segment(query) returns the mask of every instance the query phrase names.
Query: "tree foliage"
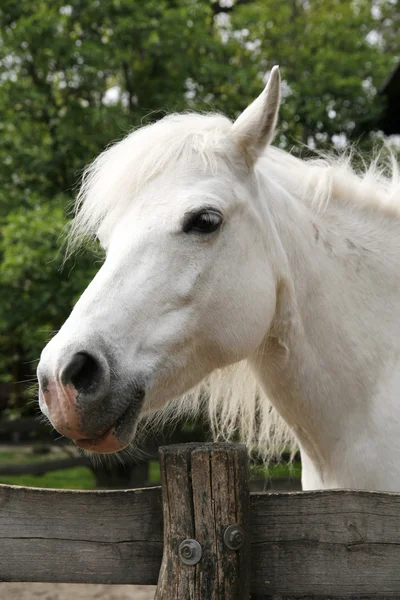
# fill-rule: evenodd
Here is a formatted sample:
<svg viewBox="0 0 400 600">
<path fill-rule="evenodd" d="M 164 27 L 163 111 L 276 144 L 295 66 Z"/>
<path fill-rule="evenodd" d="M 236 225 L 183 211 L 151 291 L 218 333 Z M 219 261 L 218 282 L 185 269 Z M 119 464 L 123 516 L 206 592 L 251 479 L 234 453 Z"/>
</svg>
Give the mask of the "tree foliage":
<svg viewBox="0 0 400 600">
<path fill-rule="evenodd" d="M 61 240 L 80 172 L 108 143 L 125 135 L 132 127 L 160 118 L 166 112 L 188 109 L 221 111 L 234 117 L 259 93 L 272 64 L 280 63 L 283 77 L 283 102 L 277 143 L 285 147 L 306 143 L 326 146 L 357 135 L 383 106 L 377 91 L 399 56 L 399 8 L 396 0 L 289 0 L 278 3 L 274 0 L 117 0 L 108 1 L 58 0 L 3 0 L 0 7 L 0 308 L 0 378 L 9 377 L 12 365 L 18 364 L 20 379 L 30 372 L 22 363 L 36 358 L 49 332 L 61 326 L 75 301 L 97 269 L 99 259 L 88 253 L 76 257 L 62 268 Z"/>
</svg>

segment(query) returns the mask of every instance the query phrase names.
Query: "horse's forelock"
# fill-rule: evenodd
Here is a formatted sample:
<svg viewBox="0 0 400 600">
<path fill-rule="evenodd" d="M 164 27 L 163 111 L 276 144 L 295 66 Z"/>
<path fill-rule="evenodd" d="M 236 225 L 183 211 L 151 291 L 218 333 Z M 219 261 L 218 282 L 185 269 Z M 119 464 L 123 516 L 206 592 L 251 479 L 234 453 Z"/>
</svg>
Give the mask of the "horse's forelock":
<svg viewBox="0 0 400 600">
<path fill-rule="evenodd" d="M 180 163 L 183 168 L 196 158 L 205 171 L 216 172 L 220 156 L 228 153 L 229 140 L 227 133 L 232 125 L 228 118 L 218 114 L 201 115 L 193 113 L 178 115 L 169 115 L 157 123 L 139 128 L 120 141 L 112 145 L 97 157 L 85 170 L 75 206 L 75 216 L 69 232 L 69 241 L 72 248 L 86 238 L 95 236 L 100 228 L 105 229 L 112 224 L 114 217 L 124 211 L 135 196 L 151 179 Z"/>
</svg>

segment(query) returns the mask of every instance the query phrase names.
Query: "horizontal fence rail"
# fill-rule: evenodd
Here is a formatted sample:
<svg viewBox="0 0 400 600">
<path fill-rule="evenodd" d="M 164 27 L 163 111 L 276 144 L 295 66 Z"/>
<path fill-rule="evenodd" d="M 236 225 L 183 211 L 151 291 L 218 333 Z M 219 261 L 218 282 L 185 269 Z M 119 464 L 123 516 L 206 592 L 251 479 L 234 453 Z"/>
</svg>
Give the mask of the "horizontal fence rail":
<svg viewBox="0 0 400 600">
<path fill-rule="evenodd" d="M 0 485 L 0 581 L 15 581 L 120 584 L 153 584 L 157 582 L 163 551 L 163 534 L 161 488 L 151 488 L 122 491 L 88 491 L 50 490 Z"/>
<path fill-rule="evenodd" d="M 252 535 L 251 541 L 252 555 L 252 590 L 263 598 L 278 595 L 283 598 L 310 598 L 361 599 L 400 598 L 400 494 L 335 490 L 325 491 L 267 494 L 254 494 L 251 499 Z"/>
<path fill-rule="evenodd" d="M 400 598 L 400 494 L 346 491 L 319 491 L 309 492 L 251 494 L 251 552 L 252 560 L 251 583 L 252 598 L 330 598 L 334 599 L 367 598 Z M 120 491 L 79 491 L 47 490 L 0 485 L 0 581 L 20 581 L 119 584 L 157 584 L 163 553 L 163 529 L 161 488 Z"/>
</svg>

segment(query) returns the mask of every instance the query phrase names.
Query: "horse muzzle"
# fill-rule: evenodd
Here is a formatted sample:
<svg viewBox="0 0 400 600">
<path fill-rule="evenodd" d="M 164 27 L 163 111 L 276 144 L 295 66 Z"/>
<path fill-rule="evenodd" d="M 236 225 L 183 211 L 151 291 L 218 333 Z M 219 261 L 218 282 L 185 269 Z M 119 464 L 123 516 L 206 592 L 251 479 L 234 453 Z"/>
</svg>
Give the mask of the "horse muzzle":
<svg viewBox="0 0 400 600">
<path fill-rule="evenodd" d="M 135 399 L 127 394 L 111 395 L 111 370 L 107 358 L 99 352 L 81 350 L 66 353 L 56 362 L 56 366 L 52 365 L 52 360 L 42 358 L 39 364 L 38 371 L 40 408 L 60 434 L 72 439 L 76 445 L 84 449 L 100 453 L 111 453 L 119 451 L 130 443 L 138 411 L 137 403 L 132 400 L 144 397 L 144 391 L 135 389 Z"/>
</svg>

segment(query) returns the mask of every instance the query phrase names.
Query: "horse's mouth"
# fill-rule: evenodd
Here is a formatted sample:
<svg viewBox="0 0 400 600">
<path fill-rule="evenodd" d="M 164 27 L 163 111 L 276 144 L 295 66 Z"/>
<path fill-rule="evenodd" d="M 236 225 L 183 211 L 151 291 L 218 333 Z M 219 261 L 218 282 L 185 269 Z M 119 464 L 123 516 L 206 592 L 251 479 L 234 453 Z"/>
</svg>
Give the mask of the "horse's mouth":
<svg viewBox="0 0 400 600">
<path fill-rule="evenodd" d="M 85 450 L 98 453 L 115 453 L 120 451 L 127 447 L 131 442 L 135 432 L 138 415 L 137 407 L 133 404 L 101 435 L 91 438 L 81 438 L 73 439 L 74 444 Z"/>
<path fill-rule="evenodd" d="M 122 444 L 119 438 L 115 434 L 115 425 L 112 425 L 103 435 L 93 438 L 89 438 L 73 439 L 74 443 L 79 447 L 85 450 L 100 453 L 114 453 L 119 451 L 126 447 L 128 444 Z"/>
</svg>

